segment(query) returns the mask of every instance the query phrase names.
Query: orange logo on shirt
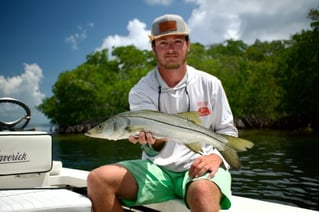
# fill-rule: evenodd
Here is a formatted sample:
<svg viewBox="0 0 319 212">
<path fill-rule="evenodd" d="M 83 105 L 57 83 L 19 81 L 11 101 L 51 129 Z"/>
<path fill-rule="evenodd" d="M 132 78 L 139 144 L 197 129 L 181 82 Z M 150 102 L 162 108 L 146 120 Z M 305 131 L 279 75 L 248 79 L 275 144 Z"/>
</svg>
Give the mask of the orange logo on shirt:
<svg viewBox="0 0 319 212">
<path fill-rule="evenodd" d="M 208 102 L 198 102 L 197 104 L 199 107 L 198 112 L 200 116 L 207 116 L 211 114 L 211 112 L 208 106 Z"/>
<path fill-rule="evenodd" d="M 210 111 L 208 107 L 200 107 L 198 110 L 199 115 L 202 116 L 206 116 L 210 115 L 211 112 Z"/>
</svg>

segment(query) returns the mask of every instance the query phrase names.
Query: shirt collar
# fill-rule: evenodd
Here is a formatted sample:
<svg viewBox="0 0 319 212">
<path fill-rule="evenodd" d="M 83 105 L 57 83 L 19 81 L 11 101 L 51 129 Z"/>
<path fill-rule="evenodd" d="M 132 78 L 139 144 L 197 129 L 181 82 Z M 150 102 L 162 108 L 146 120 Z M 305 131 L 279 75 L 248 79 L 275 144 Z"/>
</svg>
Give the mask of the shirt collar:
<svg viewBox="0 0 319 212">
<path fill-rule="evenodd" d="M 155 73 L 155 78 L 158 87 L 160 86 L 163 92 L 166 91 L 172 90 L 176 90 L 187 87 L 188 82 L 188 71 L 186 71 L 186 73 L 182 80 L 174 87 L 170 88 L 167 84 L 162 78 L 157 67 L 156 66 Z"/>
</svg>

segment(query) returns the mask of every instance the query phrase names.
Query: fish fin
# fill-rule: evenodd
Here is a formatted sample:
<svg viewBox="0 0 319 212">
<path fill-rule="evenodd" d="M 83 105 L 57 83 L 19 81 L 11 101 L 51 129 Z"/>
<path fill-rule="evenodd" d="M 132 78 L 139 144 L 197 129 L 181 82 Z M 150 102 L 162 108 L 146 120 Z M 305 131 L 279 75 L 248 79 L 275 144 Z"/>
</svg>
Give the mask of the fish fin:
<svg viewBox="0 0 319 212">
<path fill-rule="evenodd" d="M 254 146 L 254 145 L 255 144 L 248 140 L 236 137 L 227 135 L 223 135 L 227 138 L 228 142 L 227 145 L 228 145 L 234 149 L 239 152 L 246 151 Z"/>
<path fill-rule="evenodd" d="M 241 166 L 240 160 L 236 150 L 231 147 L 226 145 L 224 151 L 220 151 L 220 152 L 224 158 L 229 164 L 230 166 L 236 170 L 239 170 Z"/>
<path fill-rule="evenodd" d="M 201 125 L 202 123 L 199 117 L 199 116 L 198 112 L 194 111 L 190 112 L 186 112 L 178 113 L 176 115 L 184 118 L 197 124 L 197 125 Z"/>
<path fill-rule="evenodd" d="M 144 130 L 144 128 L 133 128 L 129 126 L 128 125 L 125 129 L 126 131 L 130 133 L 135 134 L 135 136 L 138 136 L 140 131 Z"/>
<path fill-rule="evenodd" d="M 195 142 L 193 143 L 185 144 L 189 149 L 196 153 L 201 153 L 202 148 L 202 144 L 199 142 Z"/>
<path fill-rule="evenodd" d="M 226 143 L 225 148 L 223 151 L 220 151 L 223 156 L 227 162 L 231 165 L 231 167 L 237 170 L 239 170 L 241 166 L 241 165 L 239 157 L 237 153 L 238 152 L 246 151 L 254 146 L 254 145 L 252 142 L 245 139 L 240 138 L 232 136 L 226 135 L 222 135 L 227 138 L 228 142 Z"/>
</svg>

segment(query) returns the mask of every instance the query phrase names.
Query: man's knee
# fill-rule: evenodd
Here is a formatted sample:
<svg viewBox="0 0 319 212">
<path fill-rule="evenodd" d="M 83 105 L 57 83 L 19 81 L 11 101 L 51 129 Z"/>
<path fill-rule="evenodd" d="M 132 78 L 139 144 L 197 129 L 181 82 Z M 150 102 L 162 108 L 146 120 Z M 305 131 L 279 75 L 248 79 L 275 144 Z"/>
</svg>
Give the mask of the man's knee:
<svg viewBox="0 0 319 212">
<path fill-rule="evenodd" d="M 189 186 L 187 190 L 186 198 L 188 205 L 192 208 L 202 209 L 202 211 L 208 211 L 205 209 L 209 208 L 209 210 L 214 211 L 218 211 L 219 209 L 219 204 L 221 196 L 221 192 L 216 184 L 208 180 L 198 180 L 193 182 L 189 185 Z"/>
<path fill-rule="evenodd" d="M 113 184 L 109 182 L 112 181 L 112 173 L 114 170 L 114 169 L 111 165 L 107 165 L 95 169 L 90 172 L 87 178 L 87 182 L 88 192 L 90 193 L 91 191 L 94 192 L 97 190 L 105 189 L 105 187 L 109 187 Z"/>
<path fill-rule="evenodd" d="M 190 193 L 199 194 L 207 193 L 213 193 L 218 195 L 220 192 L 220 191 L 217 185 L 214 183 L 208 180 L 196 180 L 198 181 L 191 182 L 188 188 L 188 191 L 192 192 Z"/>
<path fill-rule="evenodd" d="M 97 169 L 95 169 L 90 172 L 87 178 L 87 189 L 88 195 L 91 199 L 94 195 L 95 194 L 97 194 L 97 190 L 101 188 L 101 174 L 99 170 Z"/>
<path fill-rule="evenodd" d="M 93 185 L 97 183 L 99 180 L 100 176 L 99 172 L 95 169 L 96 170 L 92 170 L 89 174 L 87 178 L 87 184 L 88 188 L 93 187 Z"/>
<path fill-rule="evenodd" d="M 117 165 L 106 165 L 101 167 L 100 167 L 91 171 L 88 176 L 87 181 L 88 190 L 100 190 L 104 189 L 117 191 L 118 190 L 129 181 L 132 185 L 132 179 L 133 177 L 128 173 L 127 169 L 121 166 Z"/>
</svg>

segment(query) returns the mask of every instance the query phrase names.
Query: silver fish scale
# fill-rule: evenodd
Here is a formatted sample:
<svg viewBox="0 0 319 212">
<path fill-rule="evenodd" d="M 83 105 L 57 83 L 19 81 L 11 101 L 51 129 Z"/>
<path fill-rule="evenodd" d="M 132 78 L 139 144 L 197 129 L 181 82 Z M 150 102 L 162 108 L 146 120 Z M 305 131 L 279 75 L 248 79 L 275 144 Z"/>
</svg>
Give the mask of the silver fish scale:
<svg viewBox="0 0 319 212">
<path fill-rule="evenodd" d="M 164 137 L 168 138 L 180 143 L 188 144 L 196 142 L 206 143 L 212 145 L 220 150 L 224 150 L 224 145 L 228 142 L 226 138 L 221 135 L 215 133 L 185 118 L 172 114 L 168 114 L 155 111 L 143 111 L 125 112 L 118 115 L 124 117 L 130 120 L 129 127 L 131 131 L 136 131 L 143 130 L 148 131 L 152 133 L 154 137 Z"/>
</svg>

